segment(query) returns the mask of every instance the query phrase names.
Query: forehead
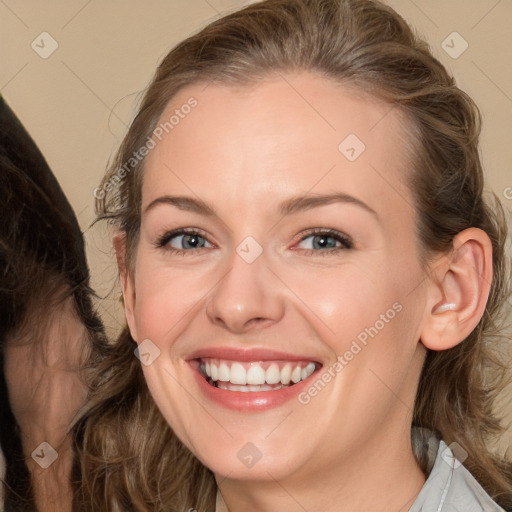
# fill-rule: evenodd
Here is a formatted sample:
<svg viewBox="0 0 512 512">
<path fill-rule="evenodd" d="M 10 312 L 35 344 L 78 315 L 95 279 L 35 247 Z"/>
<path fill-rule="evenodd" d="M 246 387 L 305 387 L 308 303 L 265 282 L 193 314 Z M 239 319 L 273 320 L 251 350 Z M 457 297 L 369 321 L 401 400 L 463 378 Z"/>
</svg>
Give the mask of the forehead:
<svg viewBox="0 0 512 512">
<path fill-rule="evenodd" d="M 147 155 L 143 185 L 143 207 L 161 193 L 197 195 L 210 203 L 241 212 L 258 204 L 277 202 L 291 195 L 309 192 L 324 193 L 335 190 L 357 195 L 376 209 L 385 210 L 394 205 L 402 214 L 411 208 L 410 194 L 405 185 L 404 174 L 408 167 L 408 121 L 399 110 L 357 90 L 310 73 L 303 73 L 276 75 L 258 83 L 234 86 L 199 83 L 184 88 L 171 100 L 159 121 L 155 148 Z"/>
</svg>

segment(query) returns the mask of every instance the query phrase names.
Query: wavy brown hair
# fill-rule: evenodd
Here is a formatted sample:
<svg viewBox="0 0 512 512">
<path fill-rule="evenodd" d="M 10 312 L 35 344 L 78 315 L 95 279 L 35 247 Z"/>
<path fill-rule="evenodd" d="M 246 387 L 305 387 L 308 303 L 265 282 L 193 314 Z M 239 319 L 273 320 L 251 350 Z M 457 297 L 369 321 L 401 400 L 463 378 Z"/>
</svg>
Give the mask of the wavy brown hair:
<svg viewBox="0 0 512 512">
<path fill-rule="evenodd" d="M 454 236 L 468 227 L 479 227 L 491 237 L 493 252 L 493 281 L 485 313 L 475 330 L 460 344 L 446 351 L 429 351 L 421 374 L 412 424 L 436 431 L 448 444 L 455 440 L 469 453 L 465 465 L 487 491 L 502 507 L 512 508 L 512 464 L 488 448 L 489 441 L 504 431 L 492 406 L 504 382 L 504 368 L 497 355 L 504 306 L 510 293 L 507 282 L 509 271 L 504 247 L 507 234 L 506 215 L 496 196 L 484 197 L 483 173 L 478 150 L 480 115 L 475 103 L 456 85 L 453 78 L 402 18 L 390 8 L 375 0 L 266 0 L 220 18 L 174 47 L 162 61 L 143 97 L 137 113 L 100 186 L 97 203 L 97 220 L 106 219 L 125 235 L 127 268 L 132 271 L 139 233 L 144 159 L 119 181 L 119 170 L 152 134 L 166 106 L 179 90 L 194 83 L 250 84 L 276 73 L 305 70 L 362 90 L 398 109 L 408 117 L 414 148 L 414 164 L 407 181 L 415 199 L 417 235 L 425 268 L 434 255 L 452 251 Z M 138 360 L 133 355 L 135 344 L 126 326 L 115 343 L 95 345 L 90 365 L 96 369 L 89 403 L 75 427 L 77 458 L 75 469 L 76 487 L 76 510 L 126 510 L 212 512 L 215 507 L 216 484 L 213 475 L 178 439 L 160 413 L 150 395 Z M 423 443 L 413 443 L 417 458 L 426 474 L 428 470 Z"/>
</svg>

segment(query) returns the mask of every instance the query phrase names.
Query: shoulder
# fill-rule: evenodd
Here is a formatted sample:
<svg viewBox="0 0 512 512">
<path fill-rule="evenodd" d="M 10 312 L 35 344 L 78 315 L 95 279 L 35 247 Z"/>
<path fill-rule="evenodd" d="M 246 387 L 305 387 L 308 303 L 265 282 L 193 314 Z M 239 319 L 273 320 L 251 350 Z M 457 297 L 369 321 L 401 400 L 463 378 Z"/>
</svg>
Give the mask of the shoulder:
<svg viewBox="0 0 512 512">
<path fill-rule="evenodd" d="M 444 441 L 440 440 L 432 469 L 424 485 L 409 512 L 428 512 L 432 511 L 447 512 L 505 512 L 486 492 L 472 475 L 455 456 L 452 450 Z"/>
</svg>

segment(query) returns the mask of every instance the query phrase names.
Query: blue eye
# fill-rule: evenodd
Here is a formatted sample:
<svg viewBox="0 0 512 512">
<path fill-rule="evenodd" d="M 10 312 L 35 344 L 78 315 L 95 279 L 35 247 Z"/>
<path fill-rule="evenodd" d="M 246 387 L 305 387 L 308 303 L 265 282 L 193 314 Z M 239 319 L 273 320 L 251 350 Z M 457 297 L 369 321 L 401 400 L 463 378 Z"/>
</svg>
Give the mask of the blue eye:
<svg viewBox="0 0 512 512">
<path fill-rule="evenodd" d="M 334 229 L 323 229 L 316 228 L 309 230 L 307 234 L 302 236 L 299 245 L 309 239 L 311 239 L 311 247 L 301 248 L 307 255 L 332 255 L 340 251 L 353 248 L 353 243 L 350 237 Z M 188 228 L 182 228 L 165 234 L 156 241 L 155 246 L 163 249 L 171 253 L 184 255 L 189 254 L 195 254 L 194 250 L 213 247 L 202 232 L 196 229 Z"/>
<path fill-rule="evenodd" d="M 310 247 L 304 249 L 309 254 L 316 253 L 329 254 L 343 250 L 350 249 L 354 246 L 352 240 L 347 236 L 333 229 L 323 230 L 313 229 L 306 236 L 301 237 L 301 243 L 309 239 L 311 239 Z"/>
<path fill-rule="evenodd" d="M 207 248 L 206 244 L 211 247 L 211 245 L 201 233 L 196 230 L 188 229 L 180 229 L 175 231 L 165 234 L 157 240 L 156 246 L 163 248 L 173 253 L 180 253 L 191 252 L 191 250 L 196 249 Z"/>
</svg>

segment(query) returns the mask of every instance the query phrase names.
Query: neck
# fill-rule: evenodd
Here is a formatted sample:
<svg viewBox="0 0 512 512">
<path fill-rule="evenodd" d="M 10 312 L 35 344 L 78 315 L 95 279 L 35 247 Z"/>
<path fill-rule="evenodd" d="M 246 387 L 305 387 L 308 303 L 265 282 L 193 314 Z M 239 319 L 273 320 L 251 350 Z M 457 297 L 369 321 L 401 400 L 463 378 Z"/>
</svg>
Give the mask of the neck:
<svg viewBox="0 0 512 512">
<path fill-rule="evenodd" d="M 271 479 L 265 482 L 236 481 L 228 479 L 221 480 L 217 497 L 216 512 L 241 512 L 249 509 L 258 512 L 271 512 L 277 510 L 286 510 L 290 512 L 302 512 L 306 509 L 310 512 L 348 512 L 374 510 L 408 510 L 416 498 L 425 481 L 425 476 L 421 470 L 412 452 L 409 432 L 402 432 L 399 436 L 395 435 L 376 436 L 372 442 L 367 442 L 353 451 L 346 457 L 340 457 L 340 462 L 334 466 L 322 467 L 322 471 L 314 469 L 308 473 L 294 474 L 284 480 L 279 481 Z"/>
</svg>

